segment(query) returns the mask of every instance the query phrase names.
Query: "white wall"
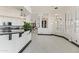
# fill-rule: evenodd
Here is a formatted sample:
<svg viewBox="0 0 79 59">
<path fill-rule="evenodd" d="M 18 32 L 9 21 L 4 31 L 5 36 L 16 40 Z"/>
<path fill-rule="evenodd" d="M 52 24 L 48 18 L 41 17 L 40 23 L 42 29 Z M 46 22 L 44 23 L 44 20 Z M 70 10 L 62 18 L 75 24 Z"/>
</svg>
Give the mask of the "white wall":
<svg viewBox="0 0 79 59">
<path fill-rule="evenodd" d="M 17 17 L 20 17 L 20 14 L 21 12 L 15 8 L 11 7 L 0 7 L 0 16 L 1 14 L 0 19 L 0 24 L 1 26 L 3 22 L 12 22 L 13 25 L 23 25 L 23 19 Z"/>
<path fill-rule="evenodd" d="M 17 10 L 16 8 L 5 6 L 0 6 L 0 15 L 12 16 L 16 17 L 20 16 L 20 12 L 21 14 L 20 10 Z"/>
<path fill-rule="evenodd" d="M 47 17 L 48 17 L 48 20 L 47 20 L 47 28 L 42 28 L 42 18 L 41 17 L 44 16 L 43 14 L 42 15 L 40 15 L 40 27 L 38 28 L 38 32 L 39 34 L 52 34 L 52 33 L 55 33 L 53 32 L 54 30 L 53 30 L 54 27 L 53 27 L 53 20 L 51 20 L 52 18 L 51 18 L 51 14 L 47 13 L 46 14 L 48 14 Z M 45 13 L 44 13 L 45 14 Z"/>
<path fill-rule="evenodd" d="M 51 15 L 50 17 L 51 14 L 49 13 L 50 11 L 50 7 L 46 6 L 41 6 L 43 7 L 39 6 L 35 6 L 33 7 L 32 8 L 32 22 L 36 22 L 36 26 L 40 28 L 38 28 L 38 33 L 40 33 L 45 34 L 43 33 L 47 34 L 45 33 L 50 34 L 52 33 L 52 29 L 50 29 L 52 26 L 51 27 L 52 23 L 50 25 L 49 23 L 53 21 L 51 20 L 50 19 Z M 45 14 L 49 14 L 47 15 L 48 19 L 47 22 L 48 20 L 47 24 L 48 22 L 47 28 L 42 28 L 41 25 L 42 18 L 41 20 L 42 16 L 45 16 Z"/>
<path fill-rule="evenodd" d="M 29 6 L 24 6 L 28 12 L 29 11 L 31 14 L 32 12 L 31 7 Z"/>
<path fill-rule="evenodd" d="M 26 16 L 26 20 L 24 21 L 28 22 L 32 22 L 31 19 L 31 14 L 30 14 Z"/>
</svg>

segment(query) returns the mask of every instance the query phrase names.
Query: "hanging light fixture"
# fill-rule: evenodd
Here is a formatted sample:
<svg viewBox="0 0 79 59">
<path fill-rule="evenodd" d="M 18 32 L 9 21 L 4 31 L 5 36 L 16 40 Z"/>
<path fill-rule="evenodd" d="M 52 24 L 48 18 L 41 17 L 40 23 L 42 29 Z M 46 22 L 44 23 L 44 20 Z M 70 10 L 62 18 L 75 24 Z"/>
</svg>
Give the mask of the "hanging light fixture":
<svg viewBox="0 0 79 59">
<path fill-rule="evenodd" d="M 23 16 L 23 9 L 20 9 L 21 13 L 21 16 Z"/>
<path fill-rule="evenodd" d="M 26 20 L 26 14 L 24 13 L 24 9 L 20 9 L 21 12 L 20 17 L 20 18 L 24 18 L 22 19 Z"/>
<path fill-rule="evenodd" d="M 58 9 L 58 7 L 53 8 L 56 9 Z"/>
<path fill-rule="evenodd" d="M 25 17 L 26 16 L 23 9 L 20 9 L 21 13 L 21 16 Z"/>
</svg>

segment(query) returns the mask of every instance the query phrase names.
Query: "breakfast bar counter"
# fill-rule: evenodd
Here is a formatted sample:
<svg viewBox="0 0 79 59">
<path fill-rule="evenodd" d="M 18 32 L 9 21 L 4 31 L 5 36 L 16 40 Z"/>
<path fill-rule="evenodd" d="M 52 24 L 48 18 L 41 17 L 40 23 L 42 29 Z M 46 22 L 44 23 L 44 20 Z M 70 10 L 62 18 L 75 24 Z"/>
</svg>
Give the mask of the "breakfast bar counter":
<svg viewBox="0 0 79 59">
<path fill-rule="evenodd" d="M 15 31 L 13 30 L 12 32 L 0 32 L 0 53 L 17 53 L 20 52 L 21 49 L 30 41 L 31 41 L 31 33 L 29 31 L 23 31 L 23 30 Z M 11 38 L 9 36 L 11 36 Z M 10 38 L 11 40 L 9 40 Z M 21 34 L 22 34 L 22 35 Z M 21 35 L 21 36 L 20 35 Z"/>
</svg>

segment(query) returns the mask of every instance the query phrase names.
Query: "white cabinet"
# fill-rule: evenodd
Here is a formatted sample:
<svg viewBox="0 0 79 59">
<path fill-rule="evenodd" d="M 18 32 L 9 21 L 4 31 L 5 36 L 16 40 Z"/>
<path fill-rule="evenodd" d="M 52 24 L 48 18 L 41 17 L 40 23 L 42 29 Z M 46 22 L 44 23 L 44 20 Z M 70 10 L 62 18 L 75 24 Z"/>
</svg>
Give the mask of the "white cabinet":
<svg viewBox="0 0 79 59">
<path fill-rule="evenodd" d="M 71 41 L 79 45 L 79 7 L 69 7 L 66 12 L 66 30 L 65 35 L 66 33 L 65 37 L 66 37 Z"/>
<path fill-rule="evenodd" d="M 27 31 L 23 33 L 22 37 L 19 37 L 19 33 L 16 34 L 12 34 L 12 40 L 9 40 L 8 35 L 0 35 L 0 53 L 17 53 L 28 43 L 31 39 L 31 33 L 28 32 L 30 31 Z"/>
</svg>

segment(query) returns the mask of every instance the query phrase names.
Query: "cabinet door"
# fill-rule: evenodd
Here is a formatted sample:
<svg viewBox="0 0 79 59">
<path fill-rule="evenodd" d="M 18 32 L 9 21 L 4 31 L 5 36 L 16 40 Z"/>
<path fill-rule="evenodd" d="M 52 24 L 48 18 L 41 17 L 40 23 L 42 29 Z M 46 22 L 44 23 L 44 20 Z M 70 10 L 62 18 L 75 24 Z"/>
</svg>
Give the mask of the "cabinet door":
<svg viewBox="0 0 79 59">
<path fill-rule="evenodd" d="M 73 22 L 72 13 L 72 8 L 70 7 L 67 11 L 65 15 L 65 33 L 67 38 L 71 41 L 72 39 L 72 20 Z"/>
<path fill-rule="evenodd" d="M 75 13 L 75 17 L 74 28 L 75 32 L 74 35 L 75 33 L 74 40 L 78 45 L 79 43 L 79 7 L 76 7 Z"/>
</svg>

